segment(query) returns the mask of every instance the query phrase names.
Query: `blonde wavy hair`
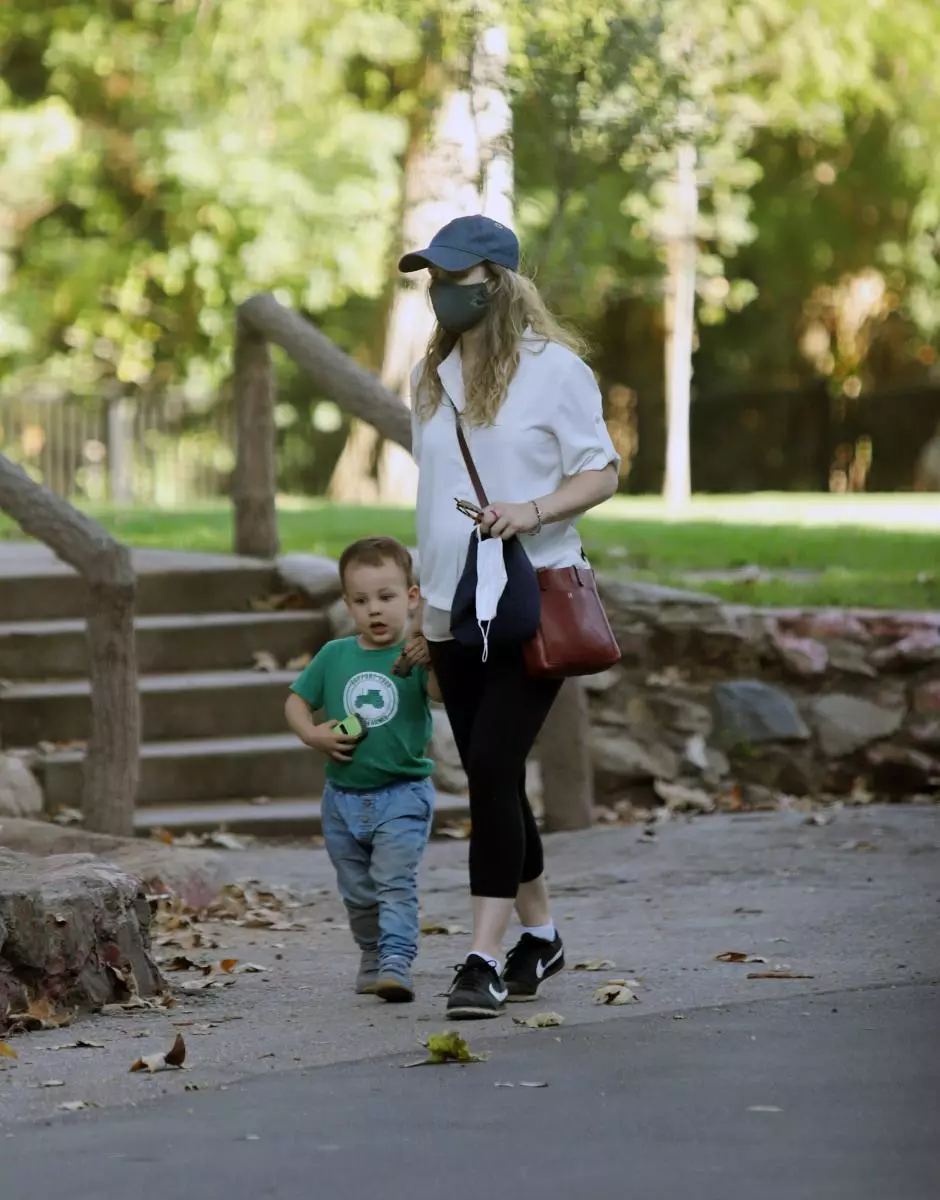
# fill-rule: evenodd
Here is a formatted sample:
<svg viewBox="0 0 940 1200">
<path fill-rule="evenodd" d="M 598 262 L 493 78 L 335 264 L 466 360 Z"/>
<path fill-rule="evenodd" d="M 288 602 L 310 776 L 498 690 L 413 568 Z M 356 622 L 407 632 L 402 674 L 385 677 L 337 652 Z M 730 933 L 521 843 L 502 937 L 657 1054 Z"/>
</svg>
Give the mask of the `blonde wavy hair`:
<svg viewBox="0 0 940 1200">
<path fill-rule="evenodd" d="M 579 335 L 564 327 L 548 310 L 533 280 L 524 275 L 486 262 L 491 300 L 486 314 L 479 326 L 479 350 L 472 376 L 466 381 L 464 418 L 470 426 L 484 426 L 493 424 L 518 368 L 523 339 L 528 331 L 544 344 L 551 342 L 559 343 L 580 356 L 586 353 L 586 345 Z M 439 409 L 443 399 L 443 386 L 436 370 L 455 345 L 456 337 L 437 324 L 429 342 L 416 392 L 416 412 L 424 422 Z"/>
</svg>

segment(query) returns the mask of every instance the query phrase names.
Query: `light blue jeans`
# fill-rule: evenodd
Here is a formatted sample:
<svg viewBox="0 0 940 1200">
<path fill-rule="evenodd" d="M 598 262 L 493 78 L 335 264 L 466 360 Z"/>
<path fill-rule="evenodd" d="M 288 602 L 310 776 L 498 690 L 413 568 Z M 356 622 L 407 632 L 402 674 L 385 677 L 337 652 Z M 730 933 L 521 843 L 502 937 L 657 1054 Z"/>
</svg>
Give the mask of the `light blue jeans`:
<svg viewBox="0 0 940 1200">
<path fill-rule="evenodd" d="M 381 960 L 398 956 L 411 963 L 416 957 L 419 933 L 417 872 L 431 829 L 435 793 L 431 780 L 409 780 L 372 792 L 345 791 L 327 782 L 321 806 L 322 829 L 327 851 L 337 873 L 338 889 L 346 907 L 353 936 L 362 951 L 378 951 Z"/>
</svg>

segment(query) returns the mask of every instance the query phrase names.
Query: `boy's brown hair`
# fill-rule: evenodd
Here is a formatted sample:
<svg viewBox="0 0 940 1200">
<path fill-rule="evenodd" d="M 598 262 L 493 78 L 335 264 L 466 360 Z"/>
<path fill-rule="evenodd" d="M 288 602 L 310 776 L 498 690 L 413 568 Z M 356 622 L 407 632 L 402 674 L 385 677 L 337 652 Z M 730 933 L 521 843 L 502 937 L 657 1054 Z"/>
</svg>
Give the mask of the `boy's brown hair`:
<svg viewBox="0 0 940 1200">
<path fill-rule="evenodd" d="M 385 563 L 391 561 L 403 572 L 408 588 L 415 586 L 413 558 L 407 548 L 396 539 L 385 536 L 372 536 L 360 539 L 349 546 L 343 551 L 339 563 L 340 578 L 345 591 L 346 575 L 349 568 L 356 565 L 381 566 Z"/>
</svg>

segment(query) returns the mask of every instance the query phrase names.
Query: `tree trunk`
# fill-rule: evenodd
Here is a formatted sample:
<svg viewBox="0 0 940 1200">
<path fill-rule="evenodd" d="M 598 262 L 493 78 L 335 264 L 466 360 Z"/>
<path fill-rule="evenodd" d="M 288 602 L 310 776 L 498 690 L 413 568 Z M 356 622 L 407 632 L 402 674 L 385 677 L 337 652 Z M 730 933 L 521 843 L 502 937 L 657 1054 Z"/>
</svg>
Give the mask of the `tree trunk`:
<svg viewBox="0 0 940 1200">
<path fill-rule="evenodd" d="M 669 249 L 669 285 L 667 293 L 666 328 L 666 402 L 667 436 L 664 495 L 668 509 L 677 513 L 687 508 L 691 495 L 690 444 L 690 413 L 697 261 L 696 231 L 698 211 L 698 190 L 695 172 L 696 154 L 694 147 L 684 144 L 679 146 Z"/>
<path fill-rule="evenodd" d="M 86 828 L 118 836 L 134 833 L 134 811 L 139 775 L 140 710 L 133 620 L 136 584 L 129 548 L 112 538 L 101 526 L 31 479 L 17 466 L 0 454 L 0 509 L 10 515 L 27 534 L 41 541 L 83 577 L 88 589 L 88 626 L 92 720 L 92 732 L 85 758 L 83 804 Z"/>
<path fill-rule="evenodd" d="M 590 727 L 586 692 L 579 680 L 571 679 L 563 685 L 538 741 L 537 752 L 541 772 L 545 832 L 562 832 L 589 828 L 593 822 L 593 775 L 589 739 Z"/>
<path fill-rule="evenodd" d="M 273 365 L 266 337 L 240 315 L 237 320 L 234 362 L 234 396 L 236 431 L 236 463 L 232 490 L 235 514 L 234 548 L 237 554 L 268 559 L 275 557 L 279 548 L 276 512 L 276 457 L 274 413 L 276 384 Z"/>
</svg>

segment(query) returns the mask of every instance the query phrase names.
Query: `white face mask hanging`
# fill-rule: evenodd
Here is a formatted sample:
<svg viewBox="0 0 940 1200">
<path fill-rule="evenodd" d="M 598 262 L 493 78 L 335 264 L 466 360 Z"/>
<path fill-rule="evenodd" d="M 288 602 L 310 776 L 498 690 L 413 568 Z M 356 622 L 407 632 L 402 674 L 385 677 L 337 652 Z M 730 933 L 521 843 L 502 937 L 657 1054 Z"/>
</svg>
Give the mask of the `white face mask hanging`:
<svg viewBox="0 0 940 1200">
<path fill-rule="evenodd" d="M 481 539 L 478 529 L 477 534 L 479 541 L 477 556 L 477 581 L 475 603 L 476 616 L 483 639 L 483 662 L 488 660 L 488 640 L 490 623 L 495 618 L 499 601 L 507 584 L 507 575 L 505 567 L 502 540 L 495 538 Z"/>
</svg>

